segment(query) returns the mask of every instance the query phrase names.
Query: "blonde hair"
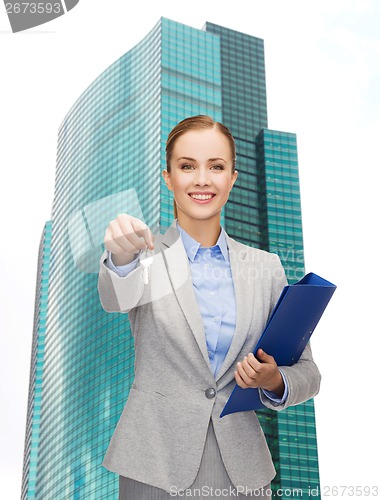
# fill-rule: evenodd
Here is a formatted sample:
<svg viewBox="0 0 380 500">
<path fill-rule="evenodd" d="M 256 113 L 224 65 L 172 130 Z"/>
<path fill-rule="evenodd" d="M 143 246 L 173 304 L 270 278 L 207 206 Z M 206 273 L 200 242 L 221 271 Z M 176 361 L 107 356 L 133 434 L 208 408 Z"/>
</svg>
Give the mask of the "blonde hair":
<svg viewBox="0 0 380 500">
<path fill-rule="evenodd" d="M 214 128 L 222 133 L 227 139 L 231 150 L 232 162 L 232 174 L 235 170 L 236 162 L 236 148 L 235 141 L 230 131 L 226 126 L 219 122 L 215 122 L 212 118 L 206 115 L 195 115 L 187 118 L 179 122 L 171 131 L 168 136 L 166 144 L 166 168 L 169 174 L 171 170 L 170 162 L 175 143 L 178 138 L 187 132 L 192 130 L 207 129 Z M 174 217 L 178 217 L 176 202 L 173 199 Z"/>
</svg>

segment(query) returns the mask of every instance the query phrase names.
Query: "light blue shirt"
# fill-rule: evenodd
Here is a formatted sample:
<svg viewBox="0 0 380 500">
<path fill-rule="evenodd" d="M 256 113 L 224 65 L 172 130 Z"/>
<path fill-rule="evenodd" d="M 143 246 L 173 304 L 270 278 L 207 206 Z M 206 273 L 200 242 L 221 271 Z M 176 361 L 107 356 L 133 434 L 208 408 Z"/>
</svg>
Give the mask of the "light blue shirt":
<svg viewBox="0 0 380 500">
<path fill-rule="evenodd" d="M 212 372 L 216 376 L 225 358 L 230 346 L 235 329 L 236 317 L 236 310 L 235 295 L 224 228 L 222 227 L 216 245 L 209 247 L 202 247 L 200 243 L 195 240 L 179 225 L 177 220 L 177 228 L 180 233 L 189 261 L 194 289 L 202 317 L 205 331 L 207 348 Z"/>
<path fill-rule="evenodd" d="M 227 354 L 234 334 L 236 321 L 236 307 L 234 286 L 231 271 L 225 230 L 222 226 L 216 245 L 209 247 L 202 247 L 200 243 L 193 239 L 179 224 L 177 219 L 176 225 L 181 237 L 187 254 L 192 275 L 193 285 L 203 321 L 210 364 L 213 375 L 216 376 Z M 123 278 L 137 266 L 141 252 L 131 263 L 123 266 L 115 266 L 112 262 L 111 252 L 108 253 L 107 266 Z M 284 403 L 288 394 L 288 389 L 286 380 L 280 369 L 285 385 L 284 395 L 281 399 L 274 393 L 262 390 L 275 403 Z"/>
</svg>

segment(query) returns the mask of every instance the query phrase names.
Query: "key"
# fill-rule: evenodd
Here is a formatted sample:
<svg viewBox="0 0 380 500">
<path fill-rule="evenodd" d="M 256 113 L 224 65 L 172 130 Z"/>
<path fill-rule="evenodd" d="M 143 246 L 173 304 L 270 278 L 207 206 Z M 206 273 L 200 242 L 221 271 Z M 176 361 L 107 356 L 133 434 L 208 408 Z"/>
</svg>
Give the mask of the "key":
<svg viewBox="0 0 380 500">
<path fill-rule="evenodd" d="M 145 252 L 144 250 L 145 255 L 141 260 L 140 258 L 140 263 L 143 267 L 143 278 L 144 284 L 148 284 L 149 282 L 149 268 L 153 260 L 154 251 L 147 248 L 146 246 Z"/>
</svg>

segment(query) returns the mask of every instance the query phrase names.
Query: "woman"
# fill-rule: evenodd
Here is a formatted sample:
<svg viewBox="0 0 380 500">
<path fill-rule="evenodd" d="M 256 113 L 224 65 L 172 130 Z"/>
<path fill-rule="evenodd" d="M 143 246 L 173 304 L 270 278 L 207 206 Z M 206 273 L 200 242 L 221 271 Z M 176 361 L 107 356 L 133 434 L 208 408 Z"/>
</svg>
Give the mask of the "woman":
<svg viewBox="0 0 380 500">
<path fill-rule="evenodd" d="M 105 237 L 106 250 L 101 259 L 99 290 L 102 306 L 109 312 L 128 312 L 135 345 L 135 376 L 128 399 L 109 446 L 103 465 L 120 476 L 119 499 L 160 500 L 178 496 L 230 498 L 243 497 L 268 498 L 275 471 L 266 442 L 255 412 L 251 411 L 219 416 L 234 386 L 259 388 L 261 400 L 269 408 L 280 410 L 315 396 L 319 392 L 320 377 L 308 344 L 298 363 L 290 367 L 278 367 L 272 356 L 260 350 L 256 358 L 252 353 L 286 281 L 285 275 L 278 256 L 242 244 L 229 237 L 220 224 L 220 213 L 238 176 L 235 166 L 235 142 L 228 129 L 205 115 L 182 120 L 170 133 L 167 142 L 167 169 L 162 172 L 168 189 L 174 192 L 175 220 L 163 236 L 154 237 L 144 222 L 124 213 L 109 224 Z M 146 246 L 154 252 L 147 280 L 144 280 L 144 267 L 139 260 Z"/>
</svg>

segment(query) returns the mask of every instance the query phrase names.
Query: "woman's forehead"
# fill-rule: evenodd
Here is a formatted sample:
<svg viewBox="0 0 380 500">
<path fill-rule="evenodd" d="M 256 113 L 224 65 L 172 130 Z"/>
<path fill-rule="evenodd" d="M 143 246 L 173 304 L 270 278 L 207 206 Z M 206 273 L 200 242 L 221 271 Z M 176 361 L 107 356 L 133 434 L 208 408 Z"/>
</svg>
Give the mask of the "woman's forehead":
<svg viewBox="0 0 380 500">
<path fill-rule="evenodd" d="M 173 157 L 180 157 L 184 156 L 195 159 L 194 155 L 205 154 L 210 158 L 225 158 L 225 156 L 231 154 L 231 149 L 228 140 L 223 133 L 213 128 L 214 129 L 200 129 L 187 131 L 179 137 L 177 139 L 174 145 L 173 152 Z"/>
</svg>

